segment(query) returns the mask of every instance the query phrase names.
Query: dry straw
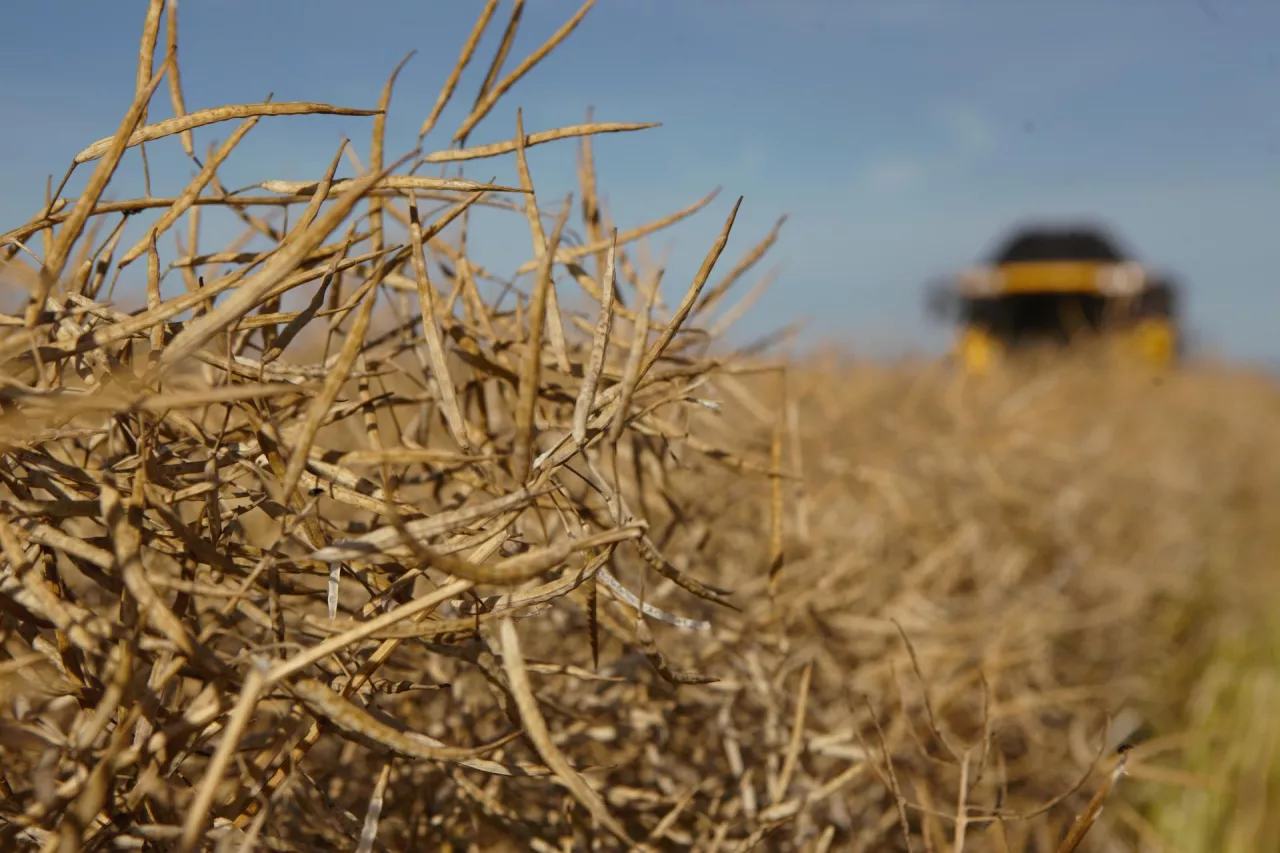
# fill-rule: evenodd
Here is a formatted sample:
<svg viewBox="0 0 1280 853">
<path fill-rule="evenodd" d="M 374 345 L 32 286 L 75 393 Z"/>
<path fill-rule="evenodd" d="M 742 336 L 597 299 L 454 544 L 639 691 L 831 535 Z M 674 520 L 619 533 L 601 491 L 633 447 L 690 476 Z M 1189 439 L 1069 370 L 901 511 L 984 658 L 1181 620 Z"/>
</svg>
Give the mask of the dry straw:
<svg viewBox="0 0 1280 853">
<path fill-rule="evenodd" d="M 1187 555 L 1208 527 L 1201 509 L 1237 484 L 1178 463 L 1199 433 L 1161 430 L 1189 392 L 1125 385 L 1102 416 L 1075 418 L 1069 405 L 1088 372 L 1065 369 L 1044 381 L 967 390 L 925 370 L 873 372 L 819 363 L 786 373 L 720 337 L 772 280 L 771 273 L 716 319 L 710 316 L 777 240 L 782 221 L 709 286 L 734 229 L 740 198 L 669 316 L 660 309 L 664 265 L 649 263 L 638 242 L 708 207 L 716 193 L 654 223 L 619 229 L 601 207 L 591 138 L 655 125 L 601 121 L 527 133 L 517 110 L 514 140 L 465 147 L 505 94 L 584 20 L 590 1 L 535 51 L 506 71 L 524 5 L 516 2 L 476 100 L 444 150 L 425 148 L 499 8 L 487 2 L 411 153 L 387 158 L 384 123 L 399 65 L 374 109 L 272 102 L 187 110 L 178 73 L 176 1 L 151 0 L 144 20 L 135 97 L 114 133 L 73 157 L 94 170 L 76 199 L 54 192 L 31 221 L 0 235 L 4 277 L 28 284 L 27 304 L 0 318 L 0 526 L 1 848 L 44 850 L 773 849 L 1084 850 L 1119 772 L 1108 772 L 1107 712 L 1143 700 L 1157 604 L 1188 594 Z M 217 175 L 244 137 L 287 115 L 370 116 L 367 166 L 345 141 L 316 181 L 259 180 L 256 194 L 226 192 Z M 103 191 L 126 153 L 176 143 L 195 161 L 192 130 L 239 121 L 178 195 L 103 201 Z M 466 248 L 470 208 L 481 205 L 524 215 L 533 251 L 513 282 L 499 282 Z M 577 139 L 579 186 L 549 209 L 525 158 L 529 147 Z M 197 243 L 200 210 L 228 209 L 271 248 L 206 252 Z M 520 186 L 414 174 L 423 167 L 514 155 Z M 124 269 L 145 280 L 146 306 L 128 314 L 110 304 Z M 121 251 L 124 216 L 154 214 L 144 237 Z M 182 293 L 161 272 L 159 248 L 172 240 Z M 166 80 L 174 117 L 151 119 L 151 98 Z M 485 296 L 495 281 L 520 293 L 513 309 Z M 1143 433 L 1145 470 L 1122 450 Z M 283 232 L 262 214 L 297 206 Z M 1126 769 L 1137 780 L 1150 763 L 1134 751 Z M 571 236 L 575 198 L 586 240 Z M 357 177 L 336 178 L 342 160 L 357 163 Z"/>
</svg>

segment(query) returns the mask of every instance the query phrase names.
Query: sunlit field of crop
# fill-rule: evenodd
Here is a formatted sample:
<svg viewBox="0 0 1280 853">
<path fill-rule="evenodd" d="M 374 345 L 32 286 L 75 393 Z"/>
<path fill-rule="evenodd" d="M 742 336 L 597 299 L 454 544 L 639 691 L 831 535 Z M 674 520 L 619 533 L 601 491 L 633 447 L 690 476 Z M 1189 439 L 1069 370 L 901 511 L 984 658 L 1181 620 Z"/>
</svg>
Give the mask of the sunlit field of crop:
<svg viewBox="0 0 1280 853">
<path fill-rule="evenodd" d="M 273 102 L 187 108 L 176 63 L 176 9 L 152 0 L 142 25 L 136 99 L 25 223 L 0 223 L 0 685 L 0 848 L 7 850 L 458 850 L 1262 851 L 1280 848 L 1280 752 L 1279 397 L 1273 378 L 1201 359 L 1159 372 L 1072 355 L 965 377 L 945 360 L 875 363 L 832 351 L 789 358 L 777 339 L 739 345 L 730 329 L 770 282 L 760 266 L 781 232 L 740 235 L 733 188 L 652 223 L 614 223 L 601 203 L 591 138 L 648 127 L 614 122 L 528 130 L 507 91 L 572 32 L 591 2 L 530 56 L 479 53 L 480 34 L 504 32 L 496 1 L 487 3 L 411 153 L 383 150 L 395 75 L 376 105 Z M 242 138 L 287 115 L 367 116 L 369 136 L 336 147 L 328 174 L 231 192 L 217 175 Z M 530 258 L 510 282 L 467 248 L 478 210 L 497 211 L 527 226 Z M 172 196 L 110 182 L 122 159 L 166 145 L 191 157 L 193 180 Z M 724 223 L 700 268 L 678 282 L 647 244 L 695 215 Z M 577 146 L 578 184 L 569 198 L 543 190 L 525 152 L 540 145 Z M 465 73 L 489 82 L 460 128 L 436 126 Z M 230 247 L 200 244 L 201 216 L 235 216 L 245 236 Z M 474 126 L 504 109 L 517 132 L 507 142 L 473 144 Z M 493 157 L 515 161 L 518 184 L 488 183 Z M 194 146 L 194 132 L 221 135 L 207 152 Z"/>
</svg>

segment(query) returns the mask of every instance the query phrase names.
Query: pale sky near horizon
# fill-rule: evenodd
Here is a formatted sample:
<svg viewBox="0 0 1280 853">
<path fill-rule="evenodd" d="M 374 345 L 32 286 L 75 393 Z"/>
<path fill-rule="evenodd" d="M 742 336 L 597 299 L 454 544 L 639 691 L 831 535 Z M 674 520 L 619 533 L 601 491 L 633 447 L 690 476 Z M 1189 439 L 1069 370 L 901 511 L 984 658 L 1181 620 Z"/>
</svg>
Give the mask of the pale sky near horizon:
<svg viewBox="0 0 1280 853">
<path fill-rule="evenodd" d="M 651 241 L 655 252 L 671 249 L 664 293 L 672 300 L 689 282 L 738 195 L 746 197 L 721 272 L 787 214 L 781 240 L 757 272 L 778 265 L 779 281 L 738 326 L 745 339 L 807 317 L 806 338 L 879 354 L 940 346 L 950 332 L 927 321 L 921 307 L 924 282 L 981 258 L 1008 227 L 1023 218 L 1087 217 L 1113 224 L 1127 247 L 1186 282 L 1187 324 L 1203 343 L 1232 357 L 1280 363 L 1277 224 L 1280 220 L 1280 3 L 1269 0 L 723 0 L 599 0 L 577 31 L 474 130 L 472 145 L 511 138 L 519 106 L 528 132 L 581 122 L 590 105 L 598 121 L 662 121 L 660 129 L 596 138 L 595 153 L 602 187 L 619 228 L 633 227 L 723 188 L 709 208 Z M 181 0 L 179 55 L 188 110 L 273 97 L 372 108 L 389 73 L 409 50 L 418 50 L 399 78 L 390 108 L 388 157 L 408 152 L 483 2 L 432 0 Z M 59 179 L 76 150 L 113 132 L 131 99 L 144 0 L 86 3 L 48 0 L 8 8 L 0 71 L 5 132 L 0 134 L 0 232 L 28 219 L 43 201 L 46 175 Z M 370 118 L 286 117 L 263 119 L 220 172 L 226 185 L 319 178 L 345 135 L 367 159 Z M 519 217 L 479 218 L 469 237 L 480 262 L 506 276 L 531 254 L 528 233 Z M 443 148 L 470 105 L 512 5 L 505 0 L 428 148 Z M 579 0 L 529 0 L 508 70 L 577 10 Z M 533 181 L 549 204 L 575 188 L 573 142 L 532 150 Z M 148 148 L 155 195 L 175 194 L 196 170 L 172 138 Z M 142 195 L 140 158 L 131 151 L 108 193 L 116 197 Z M 468 164 L 468 178 L 514 180 L 513 156 Z M 210 222 L 202 237 L 205 250 L 221 248 L 238 229 Z M 227 138 L 236 125 L 225 122 L 196 132 L 197 149 Z M 151 117 L 170 115 L 163 85 Z M 84 168 L 67 192 L 76 193 L 90 169 Z"/>
</svg>

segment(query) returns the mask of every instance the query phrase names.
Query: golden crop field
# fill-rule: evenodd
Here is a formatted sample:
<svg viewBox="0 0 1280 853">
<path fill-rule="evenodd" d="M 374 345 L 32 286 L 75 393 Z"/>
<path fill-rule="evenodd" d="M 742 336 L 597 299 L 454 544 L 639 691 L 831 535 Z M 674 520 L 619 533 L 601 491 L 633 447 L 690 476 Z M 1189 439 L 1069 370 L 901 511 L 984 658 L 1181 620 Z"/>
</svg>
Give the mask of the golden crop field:
<svg viewBox="0 0 1280 853">
<path fill-rule="evenodd" d="M 74 158 L 88 183 L 0 234 L 0 276 L 19 286 L 0 319 L 0 849 L 41 851 L 584 850 L 1168 851 L 1238 853 L 1280 849 L 1280 574 L 1279 394 L 1273 379 L 1225 364 L 1194 361 L 1169 374 L 1101 368 L 1085 354 L 967 379 L 942 362 L 867 363 L 835 351 L 788 361 L 766 346 L 733 347 L 725 332 L 768 282 L 755 272 L 778 232 L 729 244 L 738 204 L 710 199 L 653 223 L 617 224 L 602 209 L 590 138 L 646 126 L 590 123 L 468 148 L 469 130 L 574 29 L 590 2 L 533 55 L 505 58 L 509 26 L 486 92 L 450 140 L 434 125 L 485 30 L 504 26 L 488 3 L 412 153 L 384 151 L 385 118 L 396 80 L 363 112 L 317 103 L 271 102 L 186 111 L 177 71 L 174 11 L 152 0 L 142 30 L 137 98 L 115 128 Z M 372 137 L 336 150 L 329 174 L 228 194 L 217 170 L 249 128 L 280 115 L 367 114 Z M 224 122 L 227 136 L 178 197 L 103 193 L 123 156 L 141 146 L 192 146 L 187 131 Z M 485 259 L 468 252 L 465 226 L 482 205 L 527 222 L 532 250 L 514 297 L 498 305 Z M 723 231 L 673 305 L 645 240 L 695 215 L 723 217 Z M 571 200 L 539 194 L 527 147 L 577 145 L 580 183 Z M 499 157 L 517 160 L 520 186 L 491 185 L 438 170 Z M 198 246 L 198 217 L 213 208 L 235 213 L 247 243 Z M 177 233 L 189 251 L 163 286 L 158 240 Z M 132 313 L 114 302 L 117 277 L 146 295 Z M 155 222 L 136 244 L 121 239 L 126 217 Z M 176 117 L 149 121 L 148 105 L 167 94 Z M 356 148 L 360 177 L 333 177 Z M 289 207 L 285 229 L 263 218 Z"/>
</svg>

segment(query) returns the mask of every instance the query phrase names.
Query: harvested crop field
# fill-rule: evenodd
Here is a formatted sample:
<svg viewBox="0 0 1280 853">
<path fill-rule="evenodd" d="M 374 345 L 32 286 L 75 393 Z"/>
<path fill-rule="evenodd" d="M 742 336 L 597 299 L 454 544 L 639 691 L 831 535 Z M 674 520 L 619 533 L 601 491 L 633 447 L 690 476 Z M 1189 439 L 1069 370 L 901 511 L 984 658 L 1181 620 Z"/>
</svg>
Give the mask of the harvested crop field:
<svg viewBox="0 0 1280 853">
<path fill-rule="evenodd" d="M 0 278 L 13 285 L 0 320 L 0 751 L 0 850 L 515 850 L 1254 851 L 1280 849 L 1280 750 L 1279 577 L 1279 396 L 1273 378 L 1203 362 L 1166 375 L 1099 368 L 1088 356 L 969 380 L 935 363 L 870 364 L 831 352 L 787 360 L 766 346 L 733 347 L 724 332 L 759 292 L 754 272 L 778 235 L 738 235 L 735 203 L 709 201 L 655 223 L 613 223 L 601 206 L 589 138 L 644 127 L 589 124 L 468 148 L 469 130 L 507 102 L 500 96 L 573 29 L 571 21 L 531 58 L 510 58 L 451 141 L 425 117 L 421 149 L 403 156 L 382 150 L 394 78 L 369 116 L 368 145 L 343 144 L 328 174 L 229 194 L 216 175 L 242 135 L 282 114 L 352 114 L 334 105 L 278 102 L 186 110 L 176 72 L 176 8 L 153 0 L 144 23 L 137 97 L 113 132 L 75 157 L 80 194 L 53 200 L 0 237 Z M 226 122 L 227 141 L 199 159 L 193 184 L 170 198 L 108 184 L 121 159 L 149 146 L 193 146 L 187 132 Z M 471 213 L 487 205 L 527 223 L 532 254 L 516 281 L 502 281 L 466 245 Z M 693 215 L 723 217 L 723 230 L 697 271 L 662 270 L 644 242 Z M 577 144 L 580 180 L 571 198 L 540 190 L 525 148 Z M 199 215 L 232 210 L 246 229 L 243 245 L 199 246 Z M 462 178 L 455 167 L 497 156 L 518 162 L 518 187 Z M 459 72 L 487 70 L 472 41 L 460 48 Z M 150 223 L 137 242 L 121 238 L 131 216 Z M 129 286 L 146 301 L 130 313 L 115 296 Z M 490 2 L 475 30 L 502 30 Z M 358 147 L 360 175 L 334 178 Z"/>
</svg>

